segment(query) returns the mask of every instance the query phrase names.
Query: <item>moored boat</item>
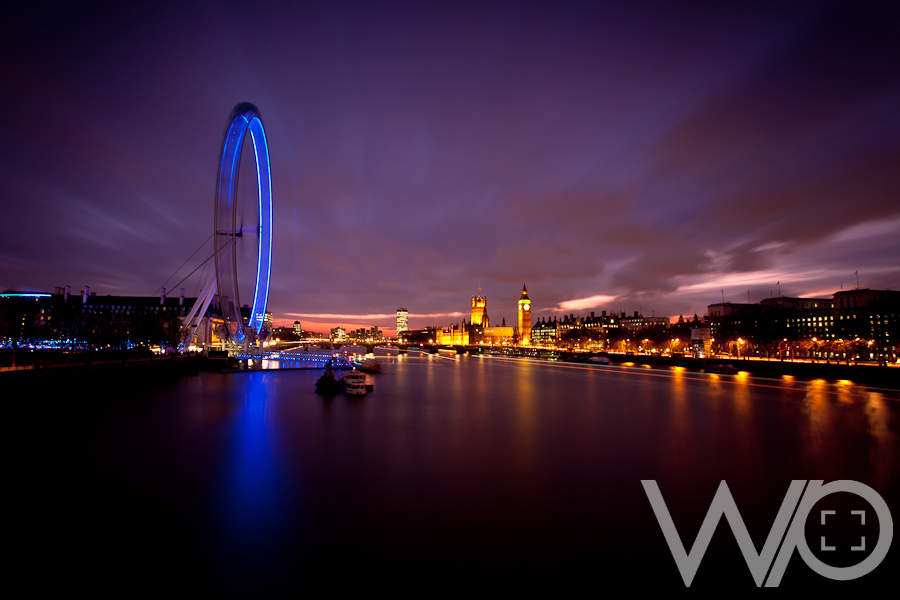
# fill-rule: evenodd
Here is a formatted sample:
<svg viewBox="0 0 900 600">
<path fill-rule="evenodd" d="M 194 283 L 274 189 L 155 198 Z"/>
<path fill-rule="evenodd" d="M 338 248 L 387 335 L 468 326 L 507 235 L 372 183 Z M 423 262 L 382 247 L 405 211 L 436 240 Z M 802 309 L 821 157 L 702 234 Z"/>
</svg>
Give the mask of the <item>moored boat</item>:
<svg viewBox="0 0 900 600">
<path fill-rule="evenodd" d="M 326 365 L 325 373 L 316 381 L 316 392 L 325 396 L 332 396 L 338 393 L 341 389 L 341 383 L 334 377 L 334 373 L 332 369 L 331 360 Z"/>
<path fill-rule="evenodd" d="M 353 363 L 359 371 L 366 373 L 380 373 L 382 369 L 381 363 L 373 358 L 363 358 L 365 359 L 354 361 Z"/>
<path fill-rule="evenodd" d="M 364 395 L 368 390 L 366 375 L 363 373 L 354 369 L 345 373 L 342 382 L 343 380 L 344 391 L 350 395 Z"/>
</svg>

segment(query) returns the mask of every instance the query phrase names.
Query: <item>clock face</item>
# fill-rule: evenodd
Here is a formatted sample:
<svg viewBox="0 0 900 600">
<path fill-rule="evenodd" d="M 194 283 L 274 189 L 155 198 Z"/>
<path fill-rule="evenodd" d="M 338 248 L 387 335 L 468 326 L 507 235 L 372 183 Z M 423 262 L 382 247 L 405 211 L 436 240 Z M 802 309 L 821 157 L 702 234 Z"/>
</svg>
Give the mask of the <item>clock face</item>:
<svg viewBox="0 0 900 600">
<path fill-rule="evenodd" d="M 522 306 L 524 310 L 528 310 L 530 309 L 530 305 L 529 304 L 526 304 Z"/>
</svg>

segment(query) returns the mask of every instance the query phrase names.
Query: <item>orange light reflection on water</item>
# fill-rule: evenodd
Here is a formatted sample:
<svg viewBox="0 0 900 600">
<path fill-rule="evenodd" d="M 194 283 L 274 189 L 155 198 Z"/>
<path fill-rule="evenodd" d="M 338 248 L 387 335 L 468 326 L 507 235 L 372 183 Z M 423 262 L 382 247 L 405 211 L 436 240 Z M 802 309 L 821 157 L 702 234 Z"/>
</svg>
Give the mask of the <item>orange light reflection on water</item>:
<svg viewBox="0 0 900 600">
<path fill-rule="evenodd" d="M 688 399 L 685 384 L 684 369 L 676 367 L 674 371 L 673 395 L 670 410 L 666 458 L 669 468 L 673 472 L 680 472 L 686 468 L 693 458 L 690 450 L 691 428 L 692 424 L 689 415 Z"/>
<path fill-rule="evenodd" d="M 873 480 L 879 488 L 886 487 L 891 481 L 895 481 L 898 475 L 898 465 L 899 460 L 895 450 L 897 446 L 897 433 L 891 429 L 889 424 L 892 417 L 888 403 L 880 392 L 868 392 L 865 401 L 865 412 L 867 419 L 868 433 L 872 441 L 869 445 L 870 462 L 873 466 Z"/>
</svg>

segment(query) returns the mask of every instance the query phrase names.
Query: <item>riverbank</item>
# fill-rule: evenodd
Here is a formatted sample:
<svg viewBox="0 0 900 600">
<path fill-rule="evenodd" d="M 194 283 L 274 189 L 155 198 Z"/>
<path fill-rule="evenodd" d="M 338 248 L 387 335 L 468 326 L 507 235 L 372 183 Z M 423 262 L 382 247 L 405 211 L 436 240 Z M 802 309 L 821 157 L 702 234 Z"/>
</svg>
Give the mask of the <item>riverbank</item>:
<svg viewBox="0 0 900 600">
<path fill-rule="evenodd" d="M 705 359 L 617 353 L 563 353 L 556 358 L 561 362 L 587 363 L 593 357 L 604 356 L 609 358 L 610 366 L 634 364 L 667 367 L 682 367 L 700 371 L 715 365 L 727 365 L 755 375 L 775 377 L 792 377 L 802 380 L 822 379 L 831 382 L 848 381 L 862 385 L 900 390 L 900 368 L 894 366 L 858 365 L 738 359 Z M 115 374 L 139 378 L 144 375 L 161 376 L 195 375 L 203 371 L 222 371 L 231 369 L 235 372 L 244 372 L 223 357 L 208 357 L 201 355 L 144 356 L 140 357 L 102 353 L 79 353 L 64 356 L 58 355 L 35 361 L 28 365 L 0 368 L 0 377 L 17 379 L 50 378 L 58 375 L 68 377 L 83 375 L 89 377 Z"/>
<path fill-rule="evenodd" d="M 62 360 L 57 357 L 47 360 L 35 360 L 30 364 L 13 367 L 0 367 L 0 377 L 16 379 L 47 378 L 58 376 L 69 377 L 79 375 L 108 375 L 115 373 L 138 377 L 144 374 L 150 374 L 157 376 L 165 374 L 180 375 L 192 375 L 201 371 L 220 370 L 226 365 L 223 359 L 212 359 L 199 355 L 181 355 L 142 357 L 124 356 L 113 356 L 100 353 L 80 353 L 69 356 Z"/>
<path fill-rule="evenodd" d="M 671 357 L 647 355 L 604 353 L 610 360 L 610 365 L 635 364 L 643 364 L 657 366 L 681 367 L 702 370 L 713 365 L 728 365 L 751 374 L 780 377 L 786 376 L 806 380 L 823 379 L 830 382 L 849 381 L 862 385 L 895 389 L 900 389 L 900 368 L 888 366 L 864 365 L 854 365 L 802 362 L 735 359 L 700 359 L 688 357 Z M 586 362 L 589 355 L 580 355 L 564 354 L 558 359 L 565 362 Z"/>
</svg>

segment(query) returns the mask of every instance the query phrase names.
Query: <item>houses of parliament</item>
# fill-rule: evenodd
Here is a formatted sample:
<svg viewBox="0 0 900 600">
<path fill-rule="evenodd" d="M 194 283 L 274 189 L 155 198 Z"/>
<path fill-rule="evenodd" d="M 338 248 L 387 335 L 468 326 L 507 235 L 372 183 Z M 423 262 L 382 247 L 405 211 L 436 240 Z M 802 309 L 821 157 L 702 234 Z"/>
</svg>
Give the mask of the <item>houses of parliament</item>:
<svg viewBox="0 0 900 600">
<path fill-rule="evenodd" d="M 499 326 L 491 326 L 489 316 L 487 312 L 487 297 L 478 293 L 471 297 L 471 312 L 468 324 L 464 319 L 461 324 L 435 330 L 436 343 L 443 345 L 466 345 L 483 343 L 490 344 L 510 344 L 529 345 L 531 340 L 531 301 L 528 295 L 527 289 L 523 281 L 523 287 L 517 302 L 518 323 L 516 327 L 507 326 L 504 318 Z"/>
</svg>

